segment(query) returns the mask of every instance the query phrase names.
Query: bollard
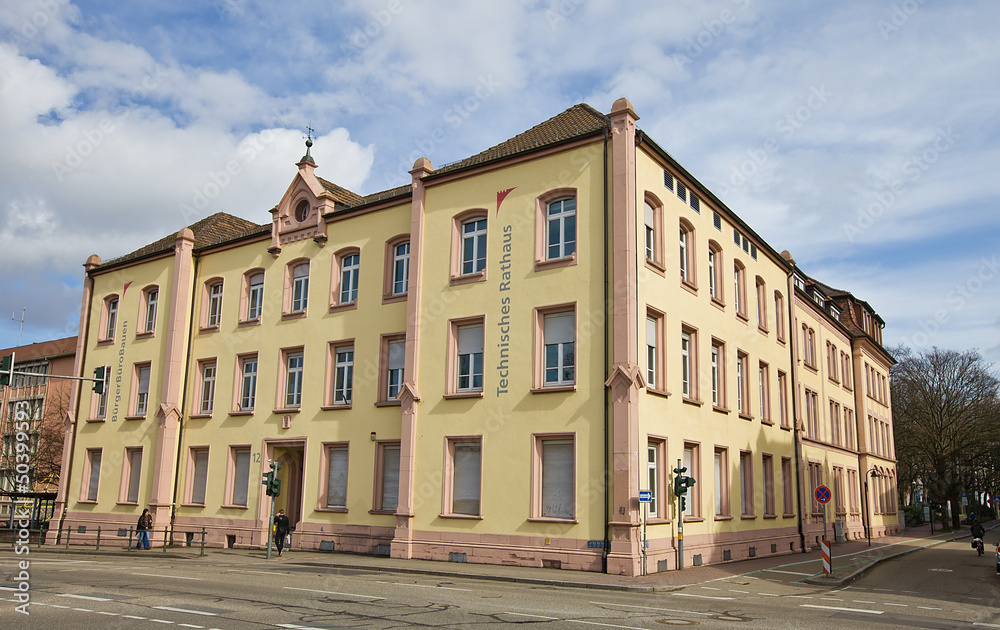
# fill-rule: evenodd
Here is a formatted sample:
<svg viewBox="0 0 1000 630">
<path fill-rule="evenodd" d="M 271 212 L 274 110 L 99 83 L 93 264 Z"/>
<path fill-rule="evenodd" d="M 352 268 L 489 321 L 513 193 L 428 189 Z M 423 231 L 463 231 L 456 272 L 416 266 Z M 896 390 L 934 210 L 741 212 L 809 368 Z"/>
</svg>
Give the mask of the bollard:
<svg viewBox="0 0 1000 630">
<path fill-rule="evenodd" d="M 205 546 L 205 541 L 206 531 L 205 527 L 202 527 L 201 536 L 201 548 L 200 555 L 202 556 L 206 555 L 204 550 Z"/>
<path fill-rule="evenodd" d="M 132 542 L 133 528 L 131 525 L 129 528 L 129 536 L 127 548 L 127 551 L 131 552 L 132 548 L 131 544 Z"/>
<path fill-rule="evenodd" d="M 67 528 L 66 541 L 65 545 L 65 549 L 68 550 L 70 542 L 71 526 L 68 525 Z"/>
<path fill-rule="evenodd" d="M 164 529 L 164 533 L 163 552 L 165 553 L 167 549 L 168 539 L 168 529 L 166 526 Z"/>
<path fill-rule="evenodd" d="M 96 551 L 99 551 L 100 547 L 101 526 L 98 526 L 97 531 Z"/>
</svg>

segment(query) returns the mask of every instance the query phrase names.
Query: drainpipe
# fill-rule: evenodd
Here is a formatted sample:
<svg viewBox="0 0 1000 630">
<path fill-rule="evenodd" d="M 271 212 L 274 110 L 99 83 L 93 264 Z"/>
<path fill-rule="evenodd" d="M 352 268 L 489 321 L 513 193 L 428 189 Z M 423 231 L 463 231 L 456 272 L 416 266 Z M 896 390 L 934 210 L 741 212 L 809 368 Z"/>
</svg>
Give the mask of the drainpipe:
<svg viewBox="0 0 1000 630">
<path fill-rule="evenodd" d="M 794 324 L 794 312 L 795 288 L 793 278 L 794 270 L 788 270 L 786 285 L 788 293 L 788 331 L 791 377 L 790 387 L 791 391 L 794 449 L 795 460 L 796 494 L 796 502 L 798 511 L 797 526 L 802 553 L 807 553 L 803 522 L 804 521 L 802 498 L 802 452 L 799 428 L 799 418 L 797 402 L 797 391 L 798 381 L 797 377 L 796 346 L 797 336 Z"/>
<path fill-rule="evenodd" d="M 603 201 L 604 211 L 603 215 L 604 227 L 604 250 L 603 254 L 604 262 L 604 308 L 605 312 L 604 333 L 604 382 L 606 383 L 609 377 L 608 368 L 609 358 L 609 327 L 610 315 L 608 311 L 609 288 L 608 237 L 608 148 L 609 133 L 606 128 L 604 134 L 603 157 L 603 165 L 604 197 Z M 604 535 L 602 559 L 602 573 L 607 573 L 608 565 L 607 560 L 610 546 L 609 527 L 610 514 L 609 503 L 609 424 L 610 420 L 609 407 L 610 401 L 608 387 L 604 386 L 604 417 Z"/>
</svg>

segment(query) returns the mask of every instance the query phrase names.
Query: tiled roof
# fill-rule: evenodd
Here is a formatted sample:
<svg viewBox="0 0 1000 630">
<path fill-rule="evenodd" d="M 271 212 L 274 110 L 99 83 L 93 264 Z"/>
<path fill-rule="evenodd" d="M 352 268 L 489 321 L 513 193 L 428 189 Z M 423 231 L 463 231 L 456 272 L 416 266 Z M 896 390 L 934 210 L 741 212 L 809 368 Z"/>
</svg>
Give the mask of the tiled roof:
<svg viewBox="0 0 1000 630">
<path fill-rule="evenodd" d="M 16 358 L 18 363 L 32 359 L 48 358 L 71 355 L 75 354 L 77 336 L 34 343 L 28 345 L 0 350 L 0 355 L 6 356 L 12 351 L 16 352 Z"/>
<path fill-rule="evenodd" d="M 362 197 L 357 194 L 338 185 L 328 181 L 318 176 L 317 179 L 328 193 L 330 192 L 336 203 L 346 206 L 351 206 L 356 205 L 362 201 Z"/>
<path fill-rule="evenodd" d="M 270 233 L 271 224 L 259 225 L 247 220 L 222 212 L 218 212 L 203 219 L 189 226 L 195 237 L 194 246 L 195 250 L 201 249 L 247 236 Z M 176 233 L 172 233 L 152 243 L 123 256 L 105 262 L 99 268 L 110 266 L 152 255 L 169 252 L 173 250 L 176 240 Z"/>
<path fill-rule="evenodd" d="M 609 128 L 608 117 L 586 104 L 578 104 L 512 138 L 470 157 L 455 163 L 444 166 L 436 170 L 434 174 L 450 172 L 518 154 L 567 140 L 588 135 L 600 130 Z"/>
</svg>

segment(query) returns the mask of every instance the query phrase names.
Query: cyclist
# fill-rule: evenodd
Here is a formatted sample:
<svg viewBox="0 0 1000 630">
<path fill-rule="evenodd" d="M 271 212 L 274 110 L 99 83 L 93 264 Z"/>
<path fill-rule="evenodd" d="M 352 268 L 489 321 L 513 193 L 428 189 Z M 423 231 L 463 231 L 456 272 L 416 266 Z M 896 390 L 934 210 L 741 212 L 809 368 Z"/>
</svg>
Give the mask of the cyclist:
<svg viewBox="0 0 1000 630">
<path fill-rule="evenodd" d="M 981 556 L 983 552 L 982 541 L 985 535 L 985 529 L 978 519 L 973 519 L 971 527 L 971 531 L 973 538 L 973 546 L 979 548 L 979 553 Z M 977 538 L 979 542 L 976 541 Z"/>
</svg>

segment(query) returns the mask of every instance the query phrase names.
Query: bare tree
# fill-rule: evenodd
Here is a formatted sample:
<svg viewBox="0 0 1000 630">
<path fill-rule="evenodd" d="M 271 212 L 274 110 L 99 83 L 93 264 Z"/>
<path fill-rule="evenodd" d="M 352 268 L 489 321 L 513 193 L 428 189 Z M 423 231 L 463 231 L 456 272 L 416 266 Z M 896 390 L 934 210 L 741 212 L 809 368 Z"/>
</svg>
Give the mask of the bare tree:
<svg viewBox="0 0 1000 630">
<path fill-rule="evenodd" d="M 922 480 L 933 502 L 950 502 L 952 509 L 952 526 L 958 529 L 962 491 L 970 488 L 991 491 L 992 487 L 981 487 L 982 483 L 994 483 L 983 475 L 996 451 L 998 422 L 997 405 L 1000 382 L 976 351 L 959 352 L 935 348 L 915 354 L 909 348 L 902 347 L 891 350 L 900 361 L 892 368 L 893 415 L 900 482 Z"/>
</svg>

